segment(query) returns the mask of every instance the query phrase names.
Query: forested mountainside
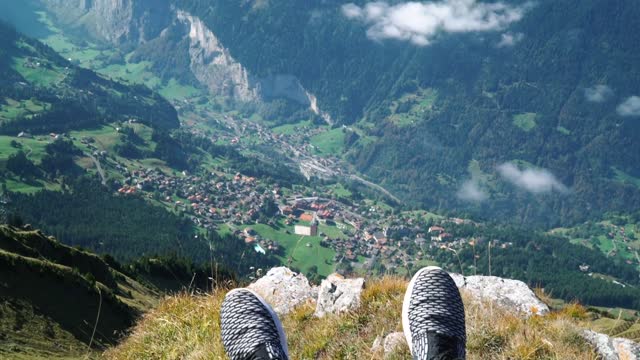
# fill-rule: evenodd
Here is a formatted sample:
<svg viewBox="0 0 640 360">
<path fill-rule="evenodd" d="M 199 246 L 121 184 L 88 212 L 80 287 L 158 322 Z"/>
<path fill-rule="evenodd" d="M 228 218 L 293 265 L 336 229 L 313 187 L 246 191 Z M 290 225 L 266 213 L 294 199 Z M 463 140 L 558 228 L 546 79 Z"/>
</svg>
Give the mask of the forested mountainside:
<svg viewBox="0 0 640 360">
<path fill-rule="evenodd" d="M 633 1 L 542 1 L 531 3 L 512 1 L 500 3 L 522 16 L 495 31 L 437 31 L 426 46 L 396 39 L 373 39 L 377 25 L 362 19 L 364 0 L 345 8 L 345 1 L 326 1 L 319 3 L 276 1 L 231 1 L 179 0 L 178 6 L 200 17 L 237 60 L 250 71 L 261 76 L 286 72 L 297 76 L 305 88 L 318 96 L 318 106 L 331 114 L 333 118 L 356 129 L 357 136 L 352 137 L 348 158 L 358 169 L 417 204 L 440 209 L 464 209 L 495 217 L 552 223 L 577 221 L 606 211 L 635 209 L 640 203 L 640 191 L 632 180 L 640 176 L 638 162 L 640 154 L 638 111 L 628 111 L 639 91 L 640 72 L 634 65 L 640 56 L 639 23 L 640 5 Z M 523 172 L 522 168 L 547 169 L 558 181 L 542 181 L 548 186 L 540 190 L 526 183 L 537 174 Z M 511 178 L 498 170 L 502 164 L 517 164 L 520 168 Z"/>
<path fill-rule="evenodd" d="M 166 83 L 173 79 L 209 90 L 212 97 L 227 97 L 242 104 L 261 103 L 245 113 L 265 114 L 279 124 L 309 118 L 301 109 L 309 106 L 331 124 L 347 126 L 342 157 L 371 179 L 387 188 L 411 206 L 470 213 L 479 217 L 530 224 L 559 225 L 599 218 L 604 212 L 633 210 L 640 206 L 640 170 L 638 166 L 640 145 L 632 140 L 639 135 L 637 86 L 640 74 L 634 66 L 640 56 L 637 19 L 640 5 L 630 0 L 613 3 L 601 0 L 577 1 L 427 2 L 423 3 L 347 1 L 332 0 L 319 3 L 275 1 L 190 0 L 113 2 L 36 0 L 28 2 L 51 13 L 69 32 L 116 47 L 115 59 L 146 63 Z M 458 21 L 453 20 L 437 13 L 457 15 Z"/>
<path fill-rule="evenodd" d="M 142 85 L 125 85 L 108 80 L 89 70 L 75 66 L 48 47 L 37 41 L 21 35 L 8 25 L 0 23 L 0 133 L 5 134 L 16 135 L 21 132 L 36 134 L 65 131 L 95 127 L 114 121 L 124 121 L 132 119 L 162 129 L 176 128 L 179 124 L 176 111 L 166 100 Z"/>
</svg>

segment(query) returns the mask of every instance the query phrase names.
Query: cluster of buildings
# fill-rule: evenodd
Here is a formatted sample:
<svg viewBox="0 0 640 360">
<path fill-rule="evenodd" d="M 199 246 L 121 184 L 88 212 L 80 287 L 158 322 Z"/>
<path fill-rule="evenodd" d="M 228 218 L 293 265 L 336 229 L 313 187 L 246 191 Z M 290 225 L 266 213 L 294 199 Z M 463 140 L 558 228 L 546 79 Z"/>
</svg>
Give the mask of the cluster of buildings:
<svg viewBox="0 0 640 360">
<path fill-rule="evenodd" d="M 171 205 L 174 209 L 182 211 L 197 225 L 209 229 L 215 229 L 219 224 L 228 223 L 239 225 L 253 222 L 264 212 L 266 203 L 274 203 L 279 196 L 279 188 L 275 187 L 271 189 L 261 186 L 258 179 L 237 174 L 230 178 L 226 176 L 213 173 L 197 176 L 184 173 L 180 176 L 172 176 L 156 169 L 133 170 L 124 180 L 119 192 L 129 193 L 130 189 L 135 189 L 149 193 L 158 200 Z M 269 217 L 276 214 L 263 214 Z"/>
</svg>

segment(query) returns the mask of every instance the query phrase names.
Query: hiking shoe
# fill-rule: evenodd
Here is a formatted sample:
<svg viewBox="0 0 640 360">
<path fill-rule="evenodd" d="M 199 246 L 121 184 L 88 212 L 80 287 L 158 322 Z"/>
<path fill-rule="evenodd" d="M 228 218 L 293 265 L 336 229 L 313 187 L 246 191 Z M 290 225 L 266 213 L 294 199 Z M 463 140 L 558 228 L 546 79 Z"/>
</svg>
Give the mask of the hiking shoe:
<svg viewBox="0 0 640 360">
<path fill-rule="evenodd" d="M 460 293 L 453 279 L 444 271 L 438 267 L 427 267 L 418 271 L 413 277 L 406 291 L 403 304 L 402 316 L 403 330 L 414 360 L 435 360 L 464 359 L 466 338 L 464 307 L 461 298 Z"/>
<path fill-rule="evenodd" d="M 234 289 L 227 294 L 221 306 L 221 337 L 226 352 L 231 360 L 273 359 L 288 360 L 288 351 L 285 334 L 280 321 L 270 305 L 258 295 L 249 289 Z"/>
</svg>

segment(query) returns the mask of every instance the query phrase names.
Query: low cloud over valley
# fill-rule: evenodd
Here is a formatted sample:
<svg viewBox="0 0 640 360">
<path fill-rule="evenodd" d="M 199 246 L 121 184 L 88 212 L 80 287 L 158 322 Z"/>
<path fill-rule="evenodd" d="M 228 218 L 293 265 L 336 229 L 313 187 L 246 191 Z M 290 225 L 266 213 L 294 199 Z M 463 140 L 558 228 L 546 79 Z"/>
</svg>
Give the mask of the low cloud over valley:
<svg viewBox="0 0 640 360">
<path fill-rule="evenodd" d="M 522 170 L 512 163 L 505 163 L 497 167 L 498 172 L 502 178 L 514 185 L 522 189 L 536 194 L 545 193 L 556 191 L 563 193 L 568 192 L 568 188 L 563 184 L 550 172 L 544 169 L 524 169 Z"/>
<path fill-rule="evenodd" d="M 439 33 L 460 33 L 494 31 L 500 31 L 506 29 L 509 25 L 522 19 L 527 10 L 531 7 L 531 2 L 520 6 L 507 4 L 502 2 L 487 3 L 474 0 L 446 0 L 437 2 L 408 2 L 393 4 L 381 1 L 371 2 L 362 7 L 351 3 L 344 5 L 342 9 L 343 14 L 348 18 L 360 21 L 368 25 L 367 36 L 373 40 L 393 39 L 407 41 L 419 46 L 425 46 L 430 44 Z M 518 41 L 517 35 L 510 34 L 511 38 L 503 39 L 505 47 Z"/>
</svg>

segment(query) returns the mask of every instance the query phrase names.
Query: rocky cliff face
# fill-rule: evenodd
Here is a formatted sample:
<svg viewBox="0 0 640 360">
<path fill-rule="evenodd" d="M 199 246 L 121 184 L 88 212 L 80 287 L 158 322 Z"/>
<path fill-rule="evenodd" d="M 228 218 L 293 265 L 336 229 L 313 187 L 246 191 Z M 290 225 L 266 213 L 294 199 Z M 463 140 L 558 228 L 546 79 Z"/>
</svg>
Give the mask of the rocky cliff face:
<svg viewBox="0 0 640 360">
<path fill-rule="evenodd" d="M 212 94 L 232 97 L 237 100 L 248 102 L 262 101 L 277 98 L 286 98 L 305 106 L 310 106 L 313 98 L 302 86 L 295 76 L 288 74 L 275 74 L 262 78 L 258 78 L 249 73 L 242 64 L 235 60 L 227 48 L 222 44 L 214 33 L 197 17 L 178 9 L 176 16 L 177 20 L 187 26 L 190 43 L 189 54 L 191 61 L 191 70 L 197 79 L 209 89 Z"/>
<path fill-rule="evenodd" d="M 133 49 L 140 44 L 161 38 L 165 42 L 172 42 L 176 49 L 175 56 L 188 56 L 190 60 L 189 69 L 183 69 L 191 72 L 199 82 L 209 90 L 212 95 L 229 97 L 244 102 L 256 102 L 278 98 L 285 98 L 296 102 L 304 106 L 310 106 L 316 113 L 321 114 L 317 107 L 311 107 L 314 97 L 305 90 L 295 76 L 288 74 L 274 74 L 261 78 L 253 76 L 242 64 L 237 61 L 219 39 L 198 17 L 173 7 L 171 0 L 40 0 L 59 22 L 68 27 L 87 30 L 95 38 L 129 49 Z M 177 44 L 186 39 L 189 44 L 188 53 L 184 54 L 178 50 Z"/>
<path fill-rule="evenodd" d="M 243 101 L 255 101 L 260 97 L 255 85 L 256 81 L 252 79 L 245 68 L 233 58 L 227 49 L 222 45 L 214 34 L 208 29 L 200 19 L 182 11 L 177 11 L 176 16 L 178 21 L 186 25 L 188 38 L 190 42 L 189 53 L 191 70 L 198 80 L 208 88 L 212 94 L 227 96 Z"/>
<path fill-rule="evenodd" d="M 40 0 L 45 7 L 54 14 L 59 21 L 65 25 L 88 30 L 95 37 L 117 44 L 143 42 L 157 37 L 160 33 L 170 22 L 172 17 L 169 0 Z"/>
</svg>

